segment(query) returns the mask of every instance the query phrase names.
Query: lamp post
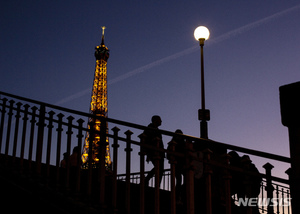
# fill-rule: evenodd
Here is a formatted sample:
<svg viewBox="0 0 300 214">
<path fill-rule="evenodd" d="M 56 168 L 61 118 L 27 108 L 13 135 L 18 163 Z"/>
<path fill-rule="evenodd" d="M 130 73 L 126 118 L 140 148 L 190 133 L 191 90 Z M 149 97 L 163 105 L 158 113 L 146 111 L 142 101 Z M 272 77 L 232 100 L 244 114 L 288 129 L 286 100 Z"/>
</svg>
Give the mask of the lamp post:
<svg viewBox="0 0 300 214">
<path fill-rule="evenodd" d="M 210 34 L 208 29 L 207 28 L 203 26 L 200 26 L 196 28 L 194 32 L 194 36 L 197 41 L 199 41 L 200 48 L 201 66 L 201 109 L 199 109 L 198 113 L 198 117 L 201 122 L 200 123 L 200 137 L 206 139 L 208 139 L 208 134 L 207 121 L 211 120 L 210 119 L 210 113 L 208 109 L 205 109 L 205 96 L 204 77 L 204 66 L 203 51 L 204 41 L 208 39 Z"/>
</svg>

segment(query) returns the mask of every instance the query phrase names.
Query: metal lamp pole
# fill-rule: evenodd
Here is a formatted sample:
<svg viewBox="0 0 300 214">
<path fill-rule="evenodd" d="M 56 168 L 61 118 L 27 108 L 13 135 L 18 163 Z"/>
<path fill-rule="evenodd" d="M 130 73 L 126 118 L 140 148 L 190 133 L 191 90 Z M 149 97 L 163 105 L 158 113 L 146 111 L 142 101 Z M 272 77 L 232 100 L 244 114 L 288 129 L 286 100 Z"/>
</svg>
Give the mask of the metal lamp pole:
<svg viewBox="0 0 300 214">
<path fill-rule="evenodd" d="M 207 121 L 211 120 L 210 119 L 210 114 L 209 110 L 205 109 L 205 93 L 204 74 L 204 56 L 203 51 L 204 41 L 208 39 L 209 37 L 209 32 L 207 28 L 203 26 L 197 27 L 194 33 L 195 39 L 199 41 L 200 48 L 201 72 L 201 109 L 199 109 L 198 114 L 198 118 L 201 122 L 200 123 L 200 137 L 206 139 L 208 139 L 208 134 Z"/>
<path fill-rule="evenodd" d="M 201 56 L 201 108 L 198 113 L 199 120 L 201 120 L 200 125 L 200 137 L 206 139 L 208 139 L 208 133 L 207 122 L 209 119 L 209 110 L 206 110 L 205 107 L 205 94 L 204 75 L 204 65 L 203 48 L 205 39 L 201 38 L 202 39 L 199 39 L 201 55 L 200 58 Z"/>
</svg>

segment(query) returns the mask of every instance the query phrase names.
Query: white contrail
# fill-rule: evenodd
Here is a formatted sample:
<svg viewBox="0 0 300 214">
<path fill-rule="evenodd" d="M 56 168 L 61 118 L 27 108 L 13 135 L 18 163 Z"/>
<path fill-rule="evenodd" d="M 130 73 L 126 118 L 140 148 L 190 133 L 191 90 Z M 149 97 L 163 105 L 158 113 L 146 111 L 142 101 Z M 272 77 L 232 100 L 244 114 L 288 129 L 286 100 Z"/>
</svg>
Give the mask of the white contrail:
<svg viewBox="0 0 300 214">
<path fill-rule="evenodd" d="M 295 6 L 277 13 L 254 22 L 228 32 L 224 34 L 213 39 L 208 40 L 207 46 L 212 45 L 237 36 L 248 31 L 253 29 L 261 25 L 269 22 L 275 19 L 297 10 L 300 9 L 300 4 Z M 146 65 L 133 70 L 108 81 L 108 85 L 110 85 L 124 80 L 140 73 L 142 73 L 152 68 L 167 62 L 189 54 L 195 52 L 200 48 L 198 46 L 194 46 L 177 53 L 163 58 L 155 61 Z M 63 99 L 57 102 L 56 105 L 59 105 L 80 97 L 90 92 L 92 88 L 89 88 L 84 90 Z"/>
<path fill-rule="evenodd" d="M 218 43 L 227 39 L 235 37 L 239 35 L 257 27 L 263 24 L 265 24 L 273 20 L 274 19 L 278 18 L 292 12 L 297 10 L 300 9 L 300 4 L 295 6 L 269 16 L 252 23 L 246 25 L 234 30 L 228 32 L 214 39 L 210 40 L 207 41 L 209 41 L 207 45 L 211 45 L 217 43 Z"/>
<path fill-rule="evenodd" d="M 192 48 L 185 49 L 185 50 L 161 59 L 155 61 L 146 65 L 131 71 L 127 73 L 108 81 L 108 85 L 113 84 L 126 79 L 130 77 L 139 73 L 145 72 L 145 71 L 164 63 L 178 58 L 182 56 L 186 55 L 193 52 L 199 48 L 197 47 L 190 47 Z"/>
<path fill-rule="evenodd" d="M 74 94 L 63 99 L 55 103 L 55 105 L 60 105 L 62 104 L 78 98 L 87 94 L 87 93 L 91 93 L 91 86 L 90 88 L 86 89 Z"/>
</svg>

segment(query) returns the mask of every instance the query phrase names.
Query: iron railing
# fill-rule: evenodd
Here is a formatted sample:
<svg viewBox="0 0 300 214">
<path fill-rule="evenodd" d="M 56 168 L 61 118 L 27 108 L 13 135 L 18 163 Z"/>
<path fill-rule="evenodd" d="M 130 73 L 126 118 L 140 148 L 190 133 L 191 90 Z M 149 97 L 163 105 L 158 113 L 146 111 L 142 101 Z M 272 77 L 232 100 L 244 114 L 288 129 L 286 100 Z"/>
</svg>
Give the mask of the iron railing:
<svg viewBox="0 0 300 214">
<path fill-rule="evenodd" d="M 272 186 L 274 190 L 272 198 L 275 202 L 273 205 L 273 213 L 280 214 L 291 214 L 291 207 L 289 202 L 290 202 L 291 197 L 290 193 L 290 189 L 288 185 L 276 182 L 272 182 Z M 268 205 L 270 204 L 271 198 L 267 198 L 267 189 L 268 189 L 265 177 L 262 181 L 260 189 L 260 193 L 257 198 L 258 204 L 259 209 L 260 213 L 268 213 Z M 171 191 L 171 170 L 167 168 L 164 172 L 163 179 L 160 186 L 162 190 Z M 131 183 L 140 184 L 140 172 L 131 173 L 130 177 Z M 119 174 L 116 179 L 126 182 L 126 174 Z M 238 198 L 236 194 L 231 196 L 236 206 L 238 206 Z M 153 188 L 155 187 L 155 182 L 152 178 L 149 186 Z M 145 172 L 145 174 L 147 173 L 149 172 Z"/>
<path fill-rule="evenodd" d="M 251 184 L 251 176 L 260 176 L 264 178 L 263 187 L 259 197 L 271 199 L 276 198 L 289 198 L 289 180 L 272 176 L 271 172 L 272 166 L 265 165 L 266 172 L 258 175 L 243 169 L 231 166 L 227 151 L 234 150 L 241 153 L 286 163 L 290 163 L 290 158 L 261 151 L 254 150 L 232 145 L 185 135 L 178 135 L 170 131 L 160 130 L 163 137 L 183 137 L 186 142 L 186 149 L 182 152 L 176 152 L 147 145 L 143 133 L 148 127 L 114 119 L 101 117 L 37 101 L 6 93 L 0 92 L 1 99 L 0 138 L 1 170 L 13 169 L 20 174 L 33 176 L 46 186 L 75 197 L 79 200 L 83 199 L 90 204 L 94 204 L 103 213 L 107 212 L 114 213 L 156 213 L 164 212 L 174 214 L 180 212 L 191 214 L 204 212 L 208 214 L 220 212 L 229 214 L 234 212 L 233 197 L 230 193 L 231 172 L 235 171 L 245 175 L 249 179 L 244 182 L 246 186 Z M 152 185 L 153 195 L 150 200 L 146 199 L 149 188 L 145 186 L 145 149 L 151 149 L 157 153 L 162 152 L 168 153 L 171 158 L 168 162 L 170 169 L 162 182 L 167 186 L 168 198 L 160 198 L 161 194 L 166 194 L 161 192 L 159 182 L 159 167 L 156 168 L 155 175 L 156 179 Z M 72 154 L 72 148 L 76 146 L 82 149 L 84 136 L 89 131 L 89 141 L 93 142 L 95 134 L 100 134 L 99 150 L 100 156 L 99 164 L 95 169 L 90 162 L 88 169 L 81 169 L 80 155 L 77 155 L 77 166 L 72 166 L 69 158 L 66 159 L 65 168 L 61 168 L 62 154 L 66 153 L 67 158 Z M 183 204 L 178 205 L 176 198 L 175 171 L 176 161 L 178 157 L 185 159 L 184 186 L 184 200 Z M 276 213 L 292 213 L 290 207 L 284 207 L 268 203 L 260 207 L 262 213 L 274 213 L 274 207 Z M 111 170 L 106 168 L 104 160 L 107 136 L 112 147 L 111 156 L 113 161 Z M 94 124 L 88 124 L 89 118 L 94 118 L 101 120 L 101 131 L 87 129 Z M 195 179 L 195 171 L 199 163 L 202 168 L 200 180 Z M 245 211 L 251 214 L 252 206 L 246 206 Z M 123 135 L 119 134 L 121 128 L 127 130 Z M 121 175 L 125 171 L 123 182 L 120 183 Z M 111 128 L 112 132 L 107 132 L 106 124 Z M 158 166 L 159 156 L 153 162 Z M 132 185 L 134 179 L 139 189 Z M 168 203 L 161 204 L 161 200 L 167 200 Z M 121 152 L 120 148 L 124 148 L 126 152 Z M 132 173 L 136 169 L 138 174 Z M 202 156 L 197 155 L 200 151 Z"/>
</svg>

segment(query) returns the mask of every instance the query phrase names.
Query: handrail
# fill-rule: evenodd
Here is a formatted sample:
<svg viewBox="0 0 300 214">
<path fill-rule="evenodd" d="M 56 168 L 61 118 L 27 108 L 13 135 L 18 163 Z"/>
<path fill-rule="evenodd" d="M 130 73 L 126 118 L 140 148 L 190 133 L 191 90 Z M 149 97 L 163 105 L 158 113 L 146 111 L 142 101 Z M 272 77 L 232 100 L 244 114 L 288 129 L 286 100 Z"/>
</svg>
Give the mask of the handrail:
<svg viewBox="0 0 300 214">
<path fill-rule="evenodd" d="M 232 150 L 238 151 L 244 153 L 271 159 L 288 163 L 292 163 L 289 157 L 287 157 L 275 154 L 270 153 L 242 147 L 223 143 L 208 139 L 199 138 L 187 135 L 181 135 L 181 136 L 192 141 L 201 142 L 209 142 L 213 146 L 217 146 L 221 148 L 226 148 Z M 21 100 L 28 102 L 31 102 L 40 105 L 44 105 L 50 108 L 51 108 L 71 113 L 87 117 L 93 117 L 98 119 L 102 118 L 102 117 L 83 112 L 62 107 L 56 105 L 50 104 L 19 96 L 0 91 L 0 94 Z M 149 127 L 141 125 L 115 119 L 111 118 L 105 118 L 106 121 L 116 124 L 126 126 L 143 130 L 150 129 Z M 174 136 L 178 135 L 173 132 L 165 130 L 160 129 L 159 132 L 162 134 L 170 136 Z"/>
</svg>

